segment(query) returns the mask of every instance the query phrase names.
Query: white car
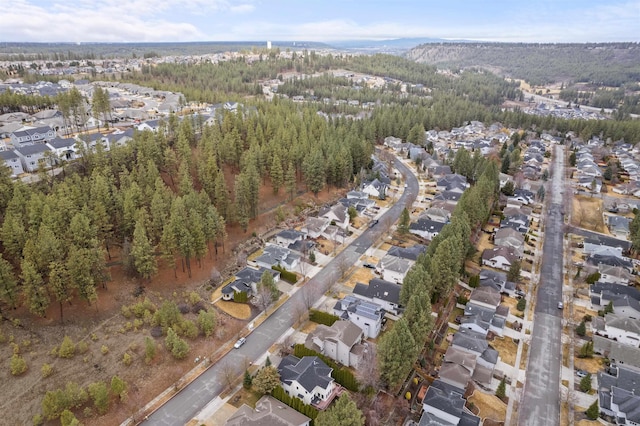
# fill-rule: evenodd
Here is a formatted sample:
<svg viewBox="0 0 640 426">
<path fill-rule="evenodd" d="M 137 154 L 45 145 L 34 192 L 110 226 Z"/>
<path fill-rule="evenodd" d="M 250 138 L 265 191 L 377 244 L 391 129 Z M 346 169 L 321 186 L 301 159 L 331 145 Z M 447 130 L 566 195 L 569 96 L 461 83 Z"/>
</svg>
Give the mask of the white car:
<svg viewBox="0 0 640 426">
<path fill-rule="evenodd" d="M 558 302 L 558 309 L 563 309 L 563 302 Z"/>
<path fill-rule="evenodd" d="M 241 347 L 241 346 L 245 344 L 246 340 L 246 338 L 244 337 L 242 337 L 234 344 L 234 348 L 237 349 Z"/>
</svg>

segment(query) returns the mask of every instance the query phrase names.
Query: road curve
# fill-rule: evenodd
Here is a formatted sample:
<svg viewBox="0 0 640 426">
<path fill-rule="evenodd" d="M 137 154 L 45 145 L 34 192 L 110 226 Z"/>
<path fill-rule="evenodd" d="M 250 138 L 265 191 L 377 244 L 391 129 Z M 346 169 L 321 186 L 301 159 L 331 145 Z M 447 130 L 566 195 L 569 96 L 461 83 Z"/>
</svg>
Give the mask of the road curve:
<svg viewBox="0 0 640 426">
<path fill-rule="evenodd" d="M 248 336 L 246 344 L 238 349 L 232 350 L 147 418 L 142 424 L 147 425 L 161 425 L 172 426 L 185 424 L 198 414 L 207 404 L 221 393 L 226 385 L 224 378 L 231 368 L 238 376 L 244 371 L 247 360 L 254 360 L 266 352 L 295 322 L 297 309 L 309 300 L 315 301 L 337 281 L 344 265 L 354 265 L 365 252 L 385 231 L 385 224 L 395 223 L 405 207 L 410 208 L 418 194 L 419 187 L 417 178 L 406 165 L 396 158 L 394 164 L 404 177 L 407 185 L 401 197 L 389 210 L 380 216 L 378 225 L 367 229 L 299 290 L 273 313 Z"/>
</svg>

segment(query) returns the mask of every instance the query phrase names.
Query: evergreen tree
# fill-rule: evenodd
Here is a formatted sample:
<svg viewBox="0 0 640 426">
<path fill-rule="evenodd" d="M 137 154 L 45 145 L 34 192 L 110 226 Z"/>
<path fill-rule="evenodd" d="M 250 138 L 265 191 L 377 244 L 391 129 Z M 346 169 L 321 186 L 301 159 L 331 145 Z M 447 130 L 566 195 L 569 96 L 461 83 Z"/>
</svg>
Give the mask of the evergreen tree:
<svg viewBox="0 0 640 426">
<path fill-rule="evenodd" d="M 325 184 L 325 161 L 321 149 L 315 149 L 306 157 L 303 163 L 303 171 L 306 184 L 309 191 L 316 195 L 322 190 Z"/>
<path fill-rule="evenodd" d="M 397 228 L 399 233 L 402 235 L 406 235 L 409 231 L 410 219 L 409 213 L 406 207 L 405 207 L 402 212 L 400 216 Z"/>
<path fill-rule="evenodd" d="M 506 397 L 506 383 L 504 377 L 500 382 L 495 394 L 498 398 L 503 399 Z"/>
<path fill-rule="evenodd" d="M 289 200 L 293 199 L 296 191 L 296 187 L 297 181 L 295 168 L 292 162 L 289 162 L 284 178 L 284 182 L 285 188 L 289 196 Z"/>
<path fill-rule="evenodd" d="M 597 398 L 589 407 L 585 413 L 588 419 L 593 420 L 597 420 L 600 414 L 599 406 L 599 402 Z"/>
<path fill-rule="evenodd" d="M 276 387 L 280 385 L 280 376 L 277 370 L 274 366 L 265 366 L 259 370 L 253 379 L 252 384 L 255 391 L 261 394 L 270 394 Z"/>
<path fill-rule="evenodd" d="M 581 380 L 579 385 L 581 391 L 587 393 L 591 391 L 592 387 L 592 378 L 590 373 L 587 373 Z"/>
<path fill-rule="evenodd" d="M 575 331 L 578 336 L 583 337 L 586 335 L 586 325 L 584 320 L 580 322 L 580 324 L 576 327 Z"/>
<path fill-rule="evenodd" d="M 271 182 L 274 194 L 278 194 L 280 188 L 284 182 L 284 173 L 280 159 L 277 155 L 273 158 L 270 172 Z"/>
<path fill-rule="evenodd" d="M 404 380 L 415 360 L 417 346 L 405 318 L 401 318 L 394 326 L 391 330 L 382 336 L 378 348 L 378 354 L 379 370 L 381 373 L 381 378 L 391 387 L 395 386 Z"/>
<path fill-rule="evenodd" d="M 142 209 L 135 226 L 131 248 L 130 255 L 135 270 L 143 279 L 150 280 L 153 275 L 157 272 L 157 261 L 155 255 L 155 250 L 148 237 L 145 225 L 146 219 L 146 212 Z"/>
<path fill-rule="evenodd" d="M 358 408 L 355 402 L 350 397 L 348 393 L 343 393 L 338 399 L 333 406 L 319 413 L 314 422 L 315 426 L 364 426 L 365 422 L 365 418 L 363 414 Z"/>
<path fill-rule="evenodd" d="M 18 289 L 16 277 L 13 271 L 11 264 L 3 258 L 0 252 L 0 300 L 6 303 L 11 307 L 15 309 L 18 295 Z"/>
</svg>

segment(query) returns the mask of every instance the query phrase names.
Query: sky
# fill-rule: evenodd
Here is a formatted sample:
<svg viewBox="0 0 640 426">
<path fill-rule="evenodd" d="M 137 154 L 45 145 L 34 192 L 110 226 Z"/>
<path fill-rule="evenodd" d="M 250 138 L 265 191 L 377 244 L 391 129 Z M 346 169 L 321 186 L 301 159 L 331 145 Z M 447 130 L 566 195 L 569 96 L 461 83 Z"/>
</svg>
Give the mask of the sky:
<svg viewBox="0 0 640 426">
<path fill-rule="evenodd" d="M 0 42 L 175 42 L 198 41 L 330 41 L 416 37 L 512 42 L 589 42 L 640 41 L 640 0 L 320 0 L 0 0 Z"/>
</svg>

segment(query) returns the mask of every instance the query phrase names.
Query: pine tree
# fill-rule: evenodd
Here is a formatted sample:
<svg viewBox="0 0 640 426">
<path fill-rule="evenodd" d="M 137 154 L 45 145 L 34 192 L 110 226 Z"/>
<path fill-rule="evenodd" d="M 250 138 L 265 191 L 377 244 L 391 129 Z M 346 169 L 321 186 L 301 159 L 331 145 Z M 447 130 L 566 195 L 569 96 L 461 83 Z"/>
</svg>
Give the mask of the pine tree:
<svg viewBox="0 0 640 426">
<path fill-rule="evenodd" d="M 243 381 L 243 387 L 246 389 L 250 389 L 252 385 L 252 381 L 253 381 L 252 377 L 248 370 L 245 370 Z"/>
<path fill-rule="evenodd" d="M 498 386 L 495 394 L 498 398 L 503 399 L 506 397 L 506 385 L 505 378 L 503 378 L 500 382 Z"/>
<path fill-rule="evenodd" d="M 586 332 L 586 326 L 585 321 L 581 321 L 579 325 L 576 327 L 575 331 L 578 336 L 583 337 L 585 336 Z"/>
<path fill-rule="evenodd" d="M 365 418 L 363 414 L 358 408 L 355 402 L 350 398 L 348 393 L 343 393 L 338 399 L 333 406 L 326 410 L 319 413 L 314 422 L 315 426 L 364 426 L 365 422 Z"/>
<path fill-rule="evenodd" d="M 278 194 L 280 188 L 284 182 L 284 173 L 280 159 L 277 155 L 273 158 L 272 162 L 271 171 L 270 169 L 271 182 L 274 194 Z"/>
<path fill-rule="evenodd" d="M 135 270 L 143 279 L 150 280 L 153 275 L 157 272 L 157 261 L 155 255 L 155 250 L 148 237 L 145 225 L 146 217 L 146 213 L 142 209 L 136 222 L 130 254 Z"/>
<path fill-rule="evenodd" d="M 406 235 L 409 231 L 410 219 L 409 213 L 406 207 L 405 207 L 401 213 L 397 228 L 398 232 L 402 235 Z"/>
<path fill-rule="evenodd" d="M 0 252 L 0 300 L 8 304 L 11 307 L 15 309 L 18 295 L 17 280 L 10 263 L 3 258 Z"/>
<path fill-rule="evenodd" d="M 289 200 L 293 199 L 295 195 L 297 182 L 295 166 L 294 166 L 293 162 L 289 162 L 284 178 L 284 182 L 285 188 L 289 196 Z"/>
<path fill-rule="evenodd" d="M 588 419 L 593 420 L 597 420 L 600 414 L 599 406 L 599 402 L 597 398 L 589 407 L 585 413 Z"/>
<path fill-rule="evenodd" d="M 409 327 L 405 318 L 401 318 L 392 329 L 381 337 L 378 349 L 378 355 L 379 369 L 381 373 L 381 377 L 388 385 L 393 387 L 402 381 L 408 373 L 415 360 L 416 350 L 416 344 Z"/>
<path fill-rule="evenodd" d="M 587 373 L 581 380 L 579 385 L 581 391 L 586 393 L 591 391 L 592 387 L 592 378 L 590 373 Z"/>
</svg>

